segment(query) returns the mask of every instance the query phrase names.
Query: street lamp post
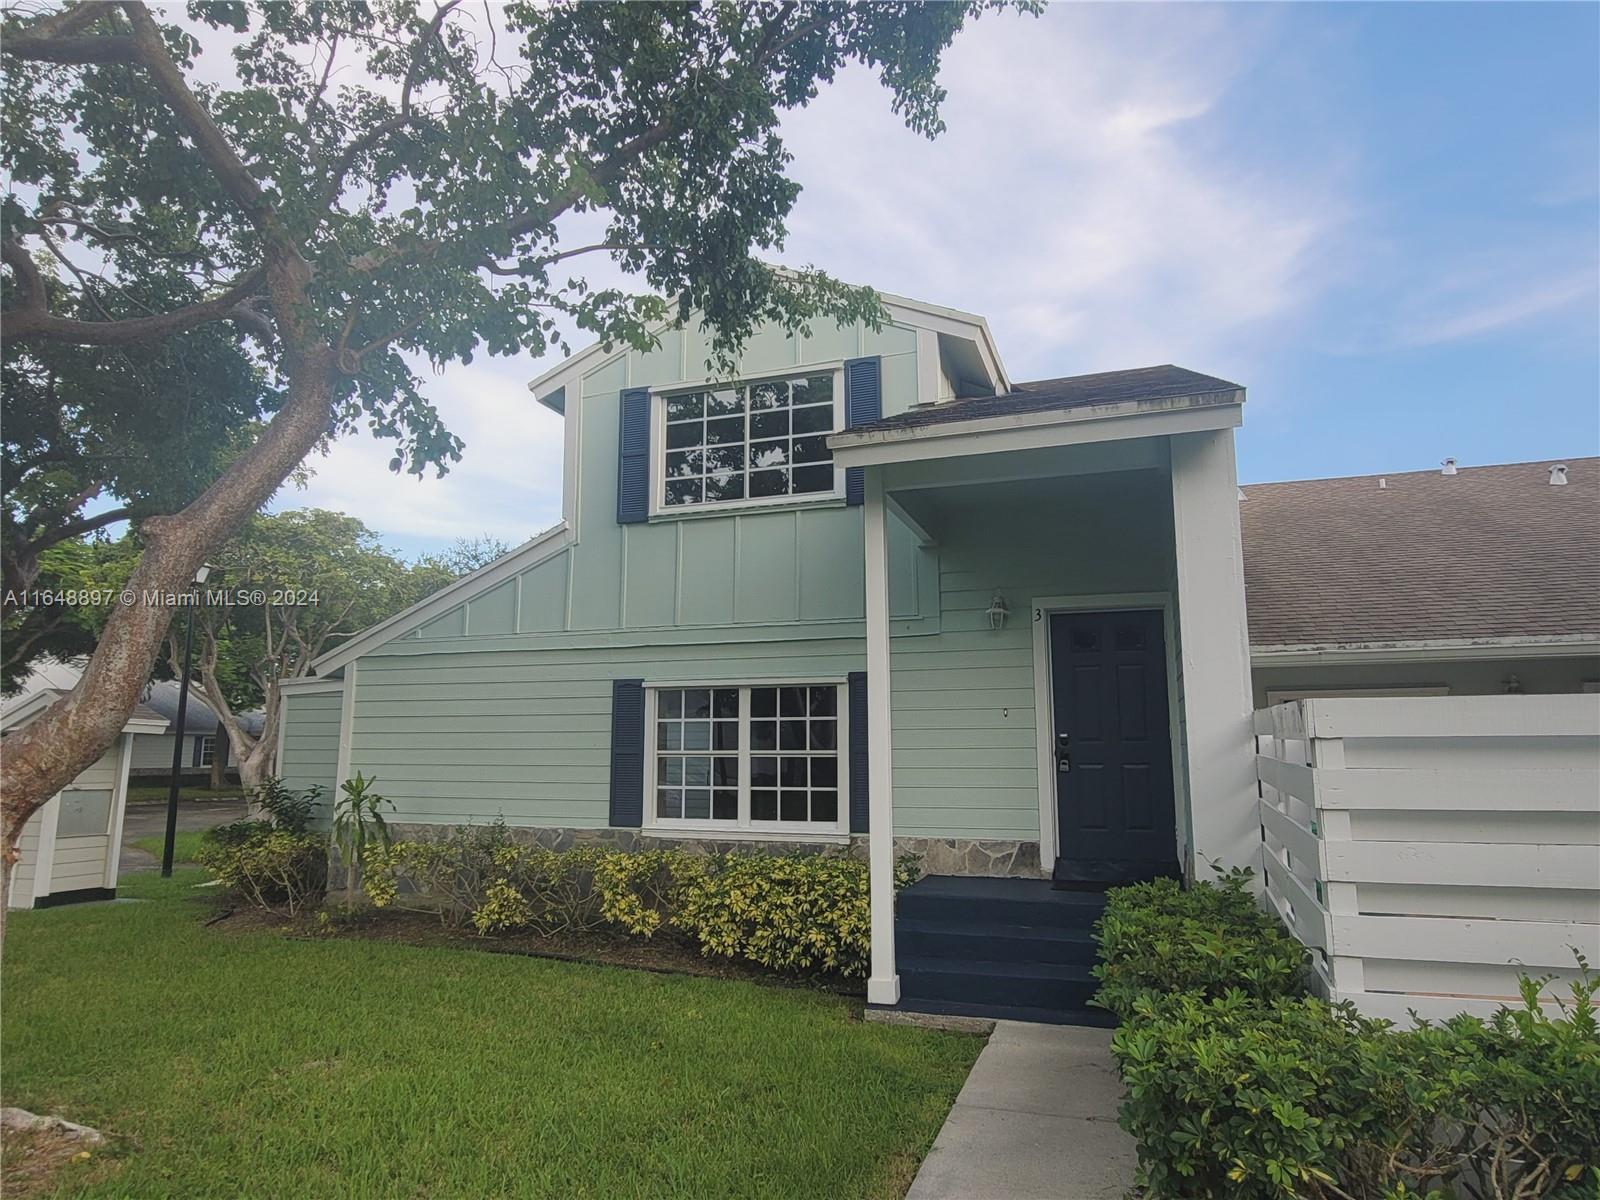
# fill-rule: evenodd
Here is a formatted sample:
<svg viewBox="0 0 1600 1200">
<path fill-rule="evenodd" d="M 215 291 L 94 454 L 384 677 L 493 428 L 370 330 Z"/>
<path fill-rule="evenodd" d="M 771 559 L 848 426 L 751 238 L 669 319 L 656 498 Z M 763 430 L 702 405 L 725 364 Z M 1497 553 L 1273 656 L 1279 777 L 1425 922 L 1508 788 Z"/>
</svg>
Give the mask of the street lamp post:
<svg viewBox="0 0 1600 1200">
<path fill-rule="evenodd" d="M 187 704 L 192 666 L 193 615 L 195 606 L 191 604 L 188 610 L 183 666 L 175 728 L 174 748 L 161 872 L 163 877 L 170 877 L 173 869 L 182 768 Z M 209 564 L 202 564 L 196 571 L 193 583 L 203 586 L 211 570 Z"/>
</svg>

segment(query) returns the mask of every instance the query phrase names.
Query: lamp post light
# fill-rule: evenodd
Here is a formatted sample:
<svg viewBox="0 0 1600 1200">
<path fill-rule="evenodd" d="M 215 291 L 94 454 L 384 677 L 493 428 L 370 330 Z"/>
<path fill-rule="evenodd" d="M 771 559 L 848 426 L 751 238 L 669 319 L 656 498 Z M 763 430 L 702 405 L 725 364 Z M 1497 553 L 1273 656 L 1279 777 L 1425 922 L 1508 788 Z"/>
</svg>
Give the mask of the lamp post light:
<svg viewBox="0 0 1600 1200">
<path fill-rule="evenodd" d="M 192 667 L 193 614 L 195 605 L 191 604 L 188 611 L 185 641 L 184 658 L 175 728 L 174 748 L 161 872 L 163 877 L 171 877 L 173 867 L 183 755 L 187 703 Z M 195 585 L 204 585 L 212 569 L 209 564 L 202 564 L 196 571 L 193 581 Z"/>
</svg>

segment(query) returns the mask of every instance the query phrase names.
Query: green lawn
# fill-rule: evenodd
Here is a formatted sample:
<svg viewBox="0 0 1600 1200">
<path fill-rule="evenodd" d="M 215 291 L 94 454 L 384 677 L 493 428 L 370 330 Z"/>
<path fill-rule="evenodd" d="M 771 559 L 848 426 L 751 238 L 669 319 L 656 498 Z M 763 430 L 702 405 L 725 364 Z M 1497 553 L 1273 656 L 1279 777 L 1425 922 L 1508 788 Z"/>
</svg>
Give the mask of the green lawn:
<svg viewBox="0 0 1600 1200">
<path fill-rule="evenodd" d="M 860 1023 L 847 1000 L 809 991 L 480 953 L 343 939 L 295 941 L 270 932 L 234 933 L 202 927 L 208 909 L 185 897 L 205 873 L 185 868 L 167 882 L 152 873 L 124 879 L 119 892 L 147 902 L 73 906 L 11 915 L 5 949 L 4 1102 L 89 1123 L 120 1139 L 114 1150 L 63 1168 L 58 1195 L 118 1197 L 820 1197 L 899 1197 L 926 1152 L 982 1044 L 977 1038 Z"/>
<path fill-rule="evenodd" d="M 174 863 L 186 863 L 195 861 L 205 831 L 178 831 L 175 836 L 174 849 Z M 164 833 L 132 839 L 130 844 L 159 859 L 163 856 L 165 841 Z"/>
<path fill-rule="evenodd" d="M 215 791 L 207 787 L 180 787 L 180 799 L 188 801 L 237 800 L 244 797 L 244 790 L 238 785 L 229 785 Z M 128 802 L 137 804 L 148 803 L 167 803 L 171 786 L 167 783 L 144 785 L 130 785 L 128 791 Z"/>
</svg>

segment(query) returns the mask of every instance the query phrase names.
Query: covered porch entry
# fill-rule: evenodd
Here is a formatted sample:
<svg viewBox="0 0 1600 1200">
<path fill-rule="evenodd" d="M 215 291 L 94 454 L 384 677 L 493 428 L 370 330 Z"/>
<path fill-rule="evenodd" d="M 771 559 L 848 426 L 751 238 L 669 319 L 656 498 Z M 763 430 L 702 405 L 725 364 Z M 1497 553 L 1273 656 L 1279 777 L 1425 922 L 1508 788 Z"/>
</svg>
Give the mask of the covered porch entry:
<svg viewBox="0 0 1600 1200">
<path fill-rule="evenodd" d="M 928 406 L 834 436 L 836 462 L 855 474 L 865 507 L 869 826 L 873 911 L 872 1004 L 895 1005 L 904 995 L 897 956 L 893 863 L 900 852 L 919 853 L 933 879 L 901 905 L 907 1005 L 939 992 L 985 990 L 1013 994 L 1030 978 L 1038 1007 L 1080 1007 L 1093 950 L 1087 934 L 1104 887 L 1170 872 L 1192 877 L 1207 859 L 1248 864 L 1255 852 L 1247 651 L 1232 444 L 1243 392 L 1178 371 L 1180 396 L 1094 396 L 1078 388 L 1057 399 L 1035 392 Z M 896 626 L 889 593 L 896 522 L 909 528 L 922 553 L 936 559 L 939 621 L 935 629 Z"/>
</svg>

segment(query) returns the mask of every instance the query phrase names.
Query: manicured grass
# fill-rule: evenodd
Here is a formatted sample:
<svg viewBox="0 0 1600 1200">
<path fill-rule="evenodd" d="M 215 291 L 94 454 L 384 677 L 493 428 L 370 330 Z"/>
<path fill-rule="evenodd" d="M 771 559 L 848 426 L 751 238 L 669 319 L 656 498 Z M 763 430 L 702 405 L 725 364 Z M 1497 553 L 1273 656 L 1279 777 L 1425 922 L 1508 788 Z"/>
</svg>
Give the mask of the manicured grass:
<svg viewBox="0 0 1600 1200">
<path fill-rule="evenodd" d="M 191 801 L 236 800 L 244 798 L 244 791 L 239 785 L 229 785 L 215 791 L 207 787 L 180 787 L 180 800 Z M 128 791 L 128 803 L 166 803 L 169 798 L 169 784 L 162 783 L 147 785 L 130 785 Z"/>
<path fill-rule="evenodd" d="M 152 874 L 127 877 L 119 893 L 146 901 L 12 913 L 5 946 L 4 1101 L 95 1125 L 120 1140 L 111 1151 L 63 1169 L 56 1194 L 95 1197 L 278 1195 L 376 1197 L 895 1197 L 904 1191 L 982 1045 L 976 1038 L 860 1023 L 851 1001 L 804 990 L 352 939 L 292 940 L 271 932 L 231 933 L 201 925 L 210 908 L 187 898 L 205 873 L 185 868 L 167 882 Z"/>
<path fill-rule="evenodd" d="M 174 843 L 174 863 L 186 863 L 195 861 L 205 831 L 177 831 Z M 164 851 L 165 834 L 158 834 L 132 839 L 130 844 L 161 860 Z"/>
</svg>

